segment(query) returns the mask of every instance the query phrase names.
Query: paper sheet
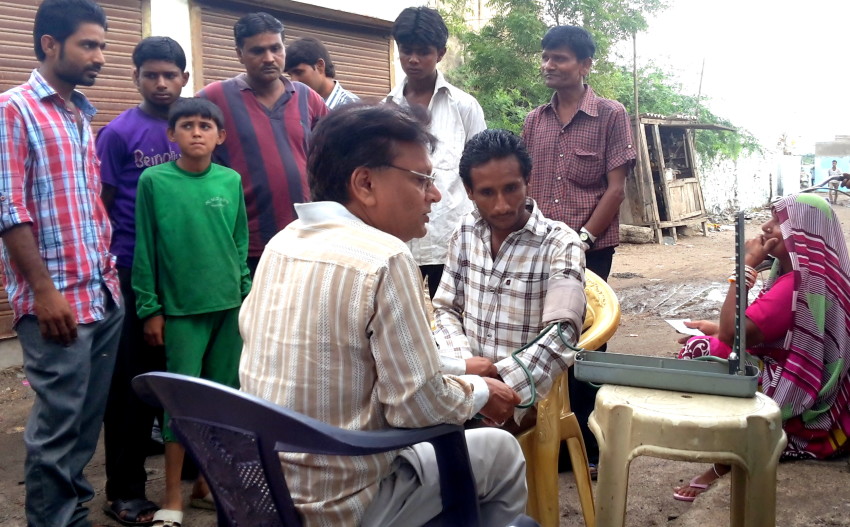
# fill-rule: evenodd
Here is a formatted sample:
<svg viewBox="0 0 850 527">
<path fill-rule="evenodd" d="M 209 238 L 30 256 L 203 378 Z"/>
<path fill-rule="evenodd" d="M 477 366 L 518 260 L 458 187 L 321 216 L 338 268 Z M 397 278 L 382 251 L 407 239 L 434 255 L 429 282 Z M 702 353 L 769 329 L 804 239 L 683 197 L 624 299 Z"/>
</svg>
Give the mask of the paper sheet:
<svg viewBox="0 0 850 527">
<path fill-rule="evenodd" d="M 689 317 L 686 319 L 669 319 L 665 321 L 672 326 L 677 332 L 688 335 L 697 336 L 703 336 L 704 334 L 700 330 L 686 327 L 683 322 L 690 321 Z"/>
</svg>

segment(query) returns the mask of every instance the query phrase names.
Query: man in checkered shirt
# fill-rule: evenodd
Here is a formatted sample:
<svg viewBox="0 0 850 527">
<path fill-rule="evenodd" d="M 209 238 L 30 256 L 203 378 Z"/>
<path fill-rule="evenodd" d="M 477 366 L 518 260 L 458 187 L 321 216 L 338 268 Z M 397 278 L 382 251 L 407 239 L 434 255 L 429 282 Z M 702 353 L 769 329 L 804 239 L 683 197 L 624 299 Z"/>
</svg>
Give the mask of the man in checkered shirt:
<svg viewBox="0 0 850 527">
<path fill-rule="evenodd" d="M 623 105 L 618 102 L 598 97 L 584 81 L 591 68 L 595 49 L 593 39 L 585 29 L 574 26 L 558 26 L 549 30 L 542 40 L 541 71 L 545 84 L 555 92 L 550 102 L 535 109 L 526 117 L 522 135 L 534 163 L 530 196 L 536 200 L 543 214 L 548 218 L 562 221 L 576 231 L 587 248 L 586 267 L 606 281 L 610 272 L 615 248 L 619 242 L 619 208 L 625 196 L 625 181 L 636 155 L 633 147 L 629 117 Z M 579 419 L 591 461 L 595 462 L 597 448 L 595 439 L 585 426 L 595 400 L 595 390 L 583 383 L 577 383 L 570 380 L 570 397 L 573 409 Z"/>
<path fill-rule="evenodd" d="M 532 168 L 531 159 L 519 137 L 505 130 L 486 130 L 477 134 L 466 144 L 460 161 L 459 172 L 468 196 L 476 208 L 465 217 L 449 241 L 447 262 L 433 302 L 437 327 L 435 336 L 440 348 L 443 372 L 449 374 L 474 374 L 499 378 L 516 391 L 525 403 L 531 400 L 530 378 L 510 354 L 530 342 L 551 322 L 563 322 L 563 335 L 574 345 L 582 325 L 585 308 L 584 281 L 584 251 L 577 234 L 564 223 L 545 218 L 533 200 L 527 197 L 527 187 Z M 574 362 L 574 353 L 561 341 L 555 328 L 551 328 L 541 339 L 516 356 L 529 370 L 539 396 L 545 396 L 552 384 Z M 534 424 L 535 414 L 518 408 L 506 428 L 514 433 Z"/>
</svg>

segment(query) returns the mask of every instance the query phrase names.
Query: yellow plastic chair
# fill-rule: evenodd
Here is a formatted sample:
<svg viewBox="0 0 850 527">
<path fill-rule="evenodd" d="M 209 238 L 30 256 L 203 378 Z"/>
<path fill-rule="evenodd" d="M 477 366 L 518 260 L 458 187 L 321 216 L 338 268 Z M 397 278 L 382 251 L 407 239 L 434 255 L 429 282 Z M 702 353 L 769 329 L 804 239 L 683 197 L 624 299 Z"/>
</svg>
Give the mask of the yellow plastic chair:
<svg viewBox="0 0 850 527">
<path fill-rule="evenodd" d="M 566 373 L 554 383 L 548 395 L 537 403 L 537 421 L 536 426 L 516 436 L 527 462 L 527 483 L 529 492 L 527 514 L 534 518 L 544 527 L 558 527 L 560 518 L 557 468 L 560 442 L 566 440 L 586 527 L 595 527 L 594 502 L 586 450 L 577 419 L 570 407 Z M 597 349 L 615 333 L 620 319 L 620 307 L 616 295 L 609 285 L 588 269 L 586 273 L 586 288 L 587 306 L 583 331 L 577 346 L 587 349 Z"/>
</svg>

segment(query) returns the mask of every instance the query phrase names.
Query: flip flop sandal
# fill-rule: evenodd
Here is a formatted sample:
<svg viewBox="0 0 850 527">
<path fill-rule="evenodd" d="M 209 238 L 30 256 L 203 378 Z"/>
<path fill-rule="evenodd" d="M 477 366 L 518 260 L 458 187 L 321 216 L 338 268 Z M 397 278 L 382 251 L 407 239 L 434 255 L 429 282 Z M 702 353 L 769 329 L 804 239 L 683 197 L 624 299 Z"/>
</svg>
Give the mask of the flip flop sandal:
<svg viewBox="0 0 850 527">
<path fill-rule="evenodd" d="M 159 506 L 149 500 L 142 498 L 136 498 L 127 500 L 114 500 L 110 503 L 105 503 L 102 510 L 108 516 L 126 526 L 148 526 L 152 524 L 154 520 L 144 521 L 139 521 L 139 517 L 151 512 L 155 513 L 159 510 Z"/>
<path fill-rule="evenodd" d="M 153 527 L 181 527 L 183 518 L 183 514 L 182 511 L 167 509 L 161 509 L 155 513 L 153 520 Z"/>
<path fill-rule="evenodd" d="M 687 502 L 692 502 L 700 495 L 708 489 L 714 482 L 707 484 L 698 483 L 697 480 L 699 475 L 691 480 L 686 488 L 690 488 L 698 490 L 698 491 L 695 495 L 691 496 L 680 494 L 678 490 L 674 490 L 673 497 L 677 500 Z"/>
<path fill-rule="evenodd" d="M 203 497 L 197 497 L 191 498 L 190 502 L 190 506 L 194 508 L 200 509 L 211 510 L 216 510 L 215 500 L 214 499 L 211 492 L 209 492 Z"/>
</svg>

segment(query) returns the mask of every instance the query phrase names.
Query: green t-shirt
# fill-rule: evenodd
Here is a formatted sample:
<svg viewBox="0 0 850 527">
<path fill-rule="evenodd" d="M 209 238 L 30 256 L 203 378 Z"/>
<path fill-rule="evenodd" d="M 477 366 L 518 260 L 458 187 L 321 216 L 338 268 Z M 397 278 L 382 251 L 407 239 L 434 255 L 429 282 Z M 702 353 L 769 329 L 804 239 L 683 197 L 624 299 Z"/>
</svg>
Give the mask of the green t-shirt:
<svg viewBox="0 0 850 527">
<path fill-rule="evenodd" d="M 136 244 L 132 275 L 133 288 L 137 297 L 136 307 L 139 317 L 143 319 L 156 315 L 181 316 L 213 312 L 238 307 L 250 290 L 251 282 L 247 263 L 248 231 L 244 197 L 240 174 L 228 168 L 213 163 L 205 172 L 193 173 L 182 170 L 173 161 L 145 169 L 139 180 L 136 202 Z"/>
</svg>

